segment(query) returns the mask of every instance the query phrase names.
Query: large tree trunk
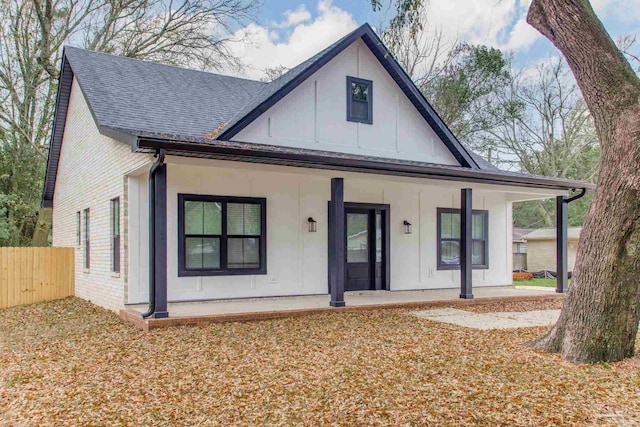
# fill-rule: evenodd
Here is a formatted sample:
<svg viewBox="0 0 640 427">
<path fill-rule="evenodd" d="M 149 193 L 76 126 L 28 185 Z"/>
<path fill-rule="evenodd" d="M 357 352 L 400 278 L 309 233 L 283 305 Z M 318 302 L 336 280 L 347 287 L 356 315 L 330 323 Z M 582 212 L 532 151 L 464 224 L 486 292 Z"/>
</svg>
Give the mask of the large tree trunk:
<svg viewBox="0 0 640 427">
<path fill-rule="evenodd" d="M 563 53 L 577 80 L 594 120 L 601 147 L 601 157 L 598 186 L 581 234 L 573 279 L 557 324 L 547 335 L 530 344 L 535 348 L 559 353 L 572 362 L 616 361 L 633 356 L 640 312 L 640 81 L 604 28 L 587 0 L 532 0 L 527 21 L 550 40 Z"/>
<path fill-rule="evenodd" d="M 52 228 L 52 208 L 41 208 L 38 213 L 36 226 L 35 227 L 31 244 L 34 247 L 45 247 L 50 245 L 49 240 Z"/>
</svg>

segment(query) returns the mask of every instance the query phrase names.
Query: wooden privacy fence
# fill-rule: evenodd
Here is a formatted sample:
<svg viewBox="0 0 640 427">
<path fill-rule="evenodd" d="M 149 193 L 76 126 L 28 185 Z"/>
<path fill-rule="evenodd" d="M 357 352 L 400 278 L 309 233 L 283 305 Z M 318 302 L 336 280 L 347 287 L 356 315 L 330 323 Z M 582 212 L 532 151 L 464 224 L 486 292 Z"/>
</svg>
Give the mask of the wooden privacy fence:
<svg viewBox="0 0 640 427">
<path fill-rule="evenodd" d="M 74 294 L 74 249 L 58 247 L 1 247 L 0 252 L 0 308 L 4 308 L 19 305 L 63 298 Z"/>
</svg>

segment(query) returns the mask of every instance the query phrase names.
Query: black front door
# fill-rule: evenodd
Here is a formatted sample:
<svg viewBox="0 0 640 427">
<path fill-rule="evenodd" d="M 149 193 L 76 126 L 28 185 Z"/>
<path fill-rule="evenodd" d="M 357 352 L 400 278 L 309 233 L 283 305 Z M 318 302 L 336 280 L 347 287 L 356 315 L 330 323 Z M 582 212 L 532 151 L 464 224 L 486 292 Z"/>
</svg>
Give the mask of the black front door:
<svg viewBox="0 0 640 427">
<path fill-rule="evenodd" d="M 383 253 L 383 212 L 374 208 L 348 207 L 345 209 L 346 233 L 346 276 L 345 291 L 351 291 L 382 289 Z"/>
</svg>

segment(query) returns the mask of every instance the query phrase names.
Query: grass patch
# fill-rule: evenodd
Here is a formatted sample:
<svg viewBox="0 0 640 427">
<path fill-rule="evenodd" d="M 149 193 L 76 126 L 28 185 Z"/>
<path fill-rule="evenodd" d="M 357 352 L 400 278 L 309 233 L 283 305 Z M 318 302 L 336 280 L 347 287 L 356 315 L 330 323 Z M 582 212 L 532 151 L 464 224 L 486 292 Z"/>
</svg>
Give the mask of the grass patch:
<svg viewBox="0 0 640 427">
<path fill-rule="evenodd" d="M 556 288 L 556 279 L 539 278 L 535 278 L 530 280 L 515 280 L 513 285 L 522 286 L 532 286 L 549 287 Z M 572 281 L 569 278 L 568 285 Z"/>
<path fill-rule="evenodd" d="M 479 331 L 415 318 L 402 309 L 322 314 L 300 318 L 244 323 L 213 324 L 201 327 L 176 327 L 144 333 L 123 322 L 113 313 L 76 298 L 0 310 L 0 425 L 40 426 L 59 425 L 245 425 L 293 426 L 344 425 L 390 426 L 439 425 L 638 425 L 640 421 L 640 377 L 638 360 L 590 366 L 565 363 L 559 357 L 530 350 L 522 345 L 545 332 L 547 328 Z M 493 302 L 484 307 L 504 311 L 557 308 L 558 301 L 517 303 Z"/>
</svg>

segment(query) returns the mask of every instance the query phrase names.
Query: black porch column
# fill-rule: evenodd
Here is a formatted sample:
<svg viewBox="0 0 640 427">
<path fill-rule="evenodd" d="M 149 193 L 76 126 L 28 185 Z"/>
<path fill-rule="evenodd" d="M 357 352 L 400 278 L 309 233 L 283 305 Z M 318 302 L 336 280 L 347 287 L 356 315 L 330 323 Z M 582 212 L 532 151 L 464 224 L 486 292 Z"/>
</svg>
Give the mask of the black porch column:
<svg viewBox="0 0 640 427">
<path fill-rule="evenodd" d="M 556 293 L 564 293 L 567 291 L 568 283 L 568 238 L 567 222 L 568 214 L 567 212 L 568 204 L 566 196 L 557 196 L 556 199 L 556 281 Z"/>
<path fill-rule="evenodd" d="M 461 238 L 460 255 L 461 279 L 460 284 L 461 288 L 460 293 L 460 298 L 467 299 L 473 299 L 472 282 L 472 193 L 472 188 L 461 189 L 461 229 L 460 240 Z"/>
<path fill-rule="evenodd" d="M 330 307 L 341 307 L 345 306 L 344 298 L 345 278 L 345 269 L 346 251 L 345 247 L 346 239 L 345 232 L 344 185 L 343 178 L 331 178 L 331 198 L 329 216 L 329 284 L 331 295 Z"/>
<path fill-rule="evenodd" d="M 152 316 L 154 318 L 165 318 L 169 316 L 167 309 L 167 196 L 166 192 L 167 184 L 167 164 L 161 164 L 155 172 L 155 228 L 154 232 L 155 238 L 155 310 Z"/>
</svg>

